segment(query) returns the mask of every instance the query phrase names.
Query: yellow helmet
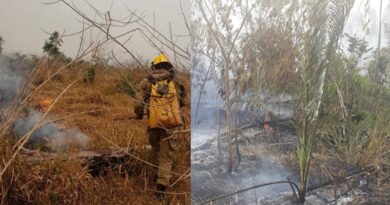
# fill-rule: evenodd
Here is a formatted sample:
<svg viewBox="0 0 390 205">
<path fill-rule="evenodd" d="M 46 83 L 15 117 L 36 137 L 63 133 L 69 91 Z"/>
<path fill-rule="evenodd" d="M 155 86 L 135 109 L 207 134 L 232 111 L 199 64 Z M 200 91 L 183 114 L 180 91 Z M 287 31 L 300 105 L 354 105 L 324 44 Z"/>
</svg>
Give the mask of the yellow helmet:
<svg viewBox="0 0 390 205">
<path fill-rule="evenodd" d="M 170 62 L 167 56 L 166 55 L 161 53 L 162 54 L 160 54 L 154 58 L 152 62 L 152 66 L 154 66 L 160 63 L 161 63 L 165 62 L 170 63 Z"/>
</svg>

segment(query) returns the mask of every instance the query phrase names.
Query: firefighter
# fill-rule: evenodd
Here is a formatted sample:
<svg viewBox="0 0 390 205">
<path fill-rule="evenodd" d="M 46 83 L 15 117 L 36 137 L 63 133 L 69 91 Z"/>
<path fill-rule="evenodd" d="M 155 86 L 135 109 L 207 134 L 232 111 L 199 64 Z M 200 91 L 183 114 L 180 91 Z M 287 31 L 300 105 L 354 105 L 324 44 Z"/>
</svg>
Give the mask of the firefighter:
<svg viewBox="0 0 390 205">
<path fill-rule="evenodd" d="M 139 96 L 142 101 L 137 103 L 134 110 L 137 119 L 143 119 L 145 107 L 149 118 L 149 124 L 147 131 L 149 142 L 152 148 L 152 164 L 158 166 L 157 174 L 154 179 L 156 180 L 157 188 L 156 196 L 160 199 L 165 197 L 164 193 L 170 184 L 171 173 L 173 160 L 174 152 L 178 147 L 178 144 L 176 136 L 171 136 L 170 133 L 174 128 L 169 129 L 162 127 L 151 127 L 150 123 L 151 101 L 152 86 L 158 82 L 164 80 L 174 83 L 174 87 L 177 94 L 177 101 L 181 108 L 186 104 L 185 100 L 186 96 L 184 86 L 179 84 L 176 77 L 173 65 L 172 65 L 165 54 L 160 54 L 153 59 L 150 75 L 141 82 L 141 95 Z"/>
</svg>

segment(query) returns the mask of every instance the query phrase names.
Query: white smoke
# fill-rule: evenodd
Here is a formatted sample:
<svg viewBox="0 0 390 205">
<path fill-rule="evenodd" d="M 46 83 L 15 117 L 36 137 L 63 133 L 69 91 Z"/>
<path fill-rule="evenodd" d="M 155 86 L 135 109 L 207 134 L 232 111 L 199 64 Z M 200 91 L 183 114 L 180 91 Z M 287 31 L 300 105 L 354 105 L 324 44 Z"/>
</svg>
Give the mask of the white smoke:
<svg viewBox="0 0 390 205">
<path fill-rule="evenodd" d="M 211 78 L 203 84 L 199 81 L 205 78 L 205 68 L 200 65 L 196 68 L 196 78 L 192 77 L 192 113 L 191 140 L 192 200 L 197 204 L 242 189 L 265 183 L 285 180 L 294 176 L 294 172 L 284 165 L 278 155 L 272 158 L 274 147 L 268 146 L 267 142 L 262 140 L 268 137 L 257 138 L 256 136 L 265 136 L 260 122 L 265 120 L 267 112 L 275 113 L 279 119 L 291 118 L 292 110 L 287 102 L 292 100 L 291 96 L 283 95 L 274 97 L 263 89 L 261 93 L 255 93 L 248 91 L 242 96 L 238 108 L 234 98 L 232 102 L 230 121 L 234 127 L 235 119 L 238 119 L 238 127 L 249 124 L 256 125 L 253 129 L 241 129 L 238 139 L 241 160 L 234 173 L 227 173 L 228 160 L 228 143 L 225 136 L 227 121 L 225 111 L 224 101 L 218 91 L 218 80 Z M 277 196 L 284 192 L 291 192 L 289 184 L 279 184 L 251 190 L 215 201 L 215 204 L 260 204 L 259 200 L 272 196 Z M 280 129 L 282 140 L 296 138 L 292 134 Z M 238 156 L 234 146 L 233 155 L 233 165 L 238 164 Z M 200 93 L 202 87 L 206 92 Z M 218 140 L 218 131 L 221 136 Z"/>
<path fill-rule="evenodd" d="M 41 127 L 32 133 L 28 143 L 27 143 L 30 148 L 45 148 L 51 151 L 63 151 L 72 146 L 75 146 L 83 149 L 87 149 L 90 141 L 90 138 L 85 134 L 74 128 L 61 128 L 55 123 L 45 119 L 42 123 Z M 21 73 L 26 70 L 31 70 L 31 68 L 24 68 L 30 64 L 20 62 L 21 59 L 16 60 L 9 57 L 0 55 L 0 123 L 8 108 L 17 97 L 19 88 L 20 90 L 23 82 L 27 81 Z M 25 108 L 25 113 L 14 121 L 14 129 L 15 135 L 19 138 L 23 137 L 28 132 L 39 122 L 43 115 L 40 111 L 27 108 Z"/>
<path fill-rule="evenodd" d="M 0 112 L 10 105 L 10 103 L 14 100 L 17 95 L 17 92 L 22 80 L 22 77 L 18 74 L 10 69 L 9 63 L 8 59 L 1 55 L 0 56 Z"/>
<path fill-rule="evenodd" d="M 71 145 L 76 145 L 86 150 L 91 139 L 85 134 L 76 129 L 72 128 L 67 129 L 61 128 L 56 124 L 47 120 L 45 120 L 40 128 L 33 132 L 31 136 L 29 146 L 33 148 L 42 146 L 54 151 L 63 151 L 67 149 Z M 35 110 L 33 110 L 28 113 L 27 117 L 21 117 L 16 120 L 14 126 L 14 130 L 17 137 L 22 137 L 28 132 L 32 130 L 42 117 L 42 113 Z"/>
</svg>

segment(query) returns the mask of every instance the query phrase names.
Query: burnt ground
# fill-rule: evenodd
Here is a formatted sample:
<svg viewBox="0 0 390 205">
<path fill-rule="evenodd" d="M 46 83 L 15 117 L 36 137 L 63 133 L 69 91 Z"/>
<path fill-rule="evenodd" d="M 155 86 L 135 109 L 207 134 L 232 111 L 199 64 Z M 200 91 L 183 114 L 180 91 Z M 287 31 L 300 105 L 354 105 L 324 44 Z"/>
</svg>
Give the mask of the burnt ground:
<svg viewBox="0 0 390 205">
<path fill-rule="evenodd" d="M 267 182 L 285 180 L 294 176 L 294 172 L 283 164 L 279 154 L 277 147 L 281 146 L 286 150 L 290 150 L 295 143 L 295 136 L 281 138 L 260 128 L 253 127 L 248 129 L 241 133 L 237 139 L 241 157 L 241 161 L 237 167 L 237 156 L 235 152 L 235 170 L 231 174 L 227 172 L 227 168 L 228 154 L 222 151 L 227 149 L 226 138 L 222 137 L 221 142 L 221 153 L 218 152 L 217 134 L 213 133 L 192 133 L 192 140 L 202 138 L 205 140 L 197 140 L 192 146 L 191 164 L 192 168 L 192 200 L 194 204 L 202 203 L 222 195 L 236 191 L 240 189 Z M 287 185 L 273 185 L 275 186 L 245 192 L 233 197 L 228 197 L 220 200 L 216 203 L 223 204 L 233 201 L 237 198 L 246 198 L 246 203 L 260 199 L 264 196 L 277 196 L 279 193 L 288 192 L 292 189 Z M 263 145 L 264 140 L 269 142 Z"/>
<path fill-rule="evenodd" d="M 226 137 L 221 136 L 221 152 L 218 152 L 218 148 L 217 135 L 215 129 L 208 129 L 209 131 L 200 131 L 192 133 L 192 153 L 191 157 L 192 175 L 192 204 L 201 204 L 235 191 L 260 184 L 284 180 L 288 178 L 299 185 L 299 170 L 296 163 L 295 149 L 296 145 L 296 136 L 292 128 L 292 122 L 285 122 L 278 125 L 271 125 L 271 129 L 267 129 L 263 126 L 253 126 L 242 131 L 237 140 L 239 147 L 241 157 L 241 161 L 232 174 L 227 172 L 228 154 L 222 150 L 227 150 Z M 330 184 L 326 186 L 322 186 L 307 193 L 306 204 L 380 204 L 370 202 L 370 197 L 371 191 L 367 187 L 368 179 L 364 174 L 359 174 L 347 180 L 336 183 L 321 170 L 321 166 L 316 165 L 316 155 L 314 155 L 312 170 L 309 179 L 309 187 L 315 187 L 322 184 Z M 277 205 L 281 204 L 288 205 L 297 204 L 291 188 L 287 183 L 282 185 L 275 185 L 254 189 L 227 197 L 213 201 L 212 204 L 262 204 Z M 238 158 L 235 152 L 235 165 L 237 165 Z M 340 163 L 338 166 L 347 166 Z M 325 167 L 329 164 L 323 164 Z"/>
</svg>

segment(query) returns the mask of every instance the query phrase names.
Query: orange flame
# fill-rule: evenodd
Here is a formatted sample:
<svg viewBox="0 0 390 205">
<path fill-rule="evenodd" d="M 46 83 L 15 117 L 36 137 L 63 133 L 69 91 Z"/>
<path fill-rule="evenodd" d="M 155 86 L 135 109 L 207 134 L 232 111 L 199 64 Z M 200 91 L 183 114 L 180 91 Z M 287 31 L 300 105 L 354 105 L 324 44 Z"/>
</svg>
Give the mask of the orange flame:
<svg viewBox="0 0 390 205">
<path fill-rule="evenodd" d="M 36 98 L 32 98 L 31 100 L 36 102 L 39 108 L 43 110 L 47 110 L 49 106 L 53 103 L 53 100 L 51 99 Z"/>
<path fill-rule="evenodd" d="M 39 101 L 38 100 L 39 105 L 44 108 L 48 108 L 52 103 L 52 100 L 50 99 L 43 99 Z"/>
<path fill-rule="evenodd" d="M 265 123 L 263 127 L 264 127 L 264 130 L 268 133 L 273 133 L 274 131 L 274 129 L 267 123 Z"/>
</svg>

